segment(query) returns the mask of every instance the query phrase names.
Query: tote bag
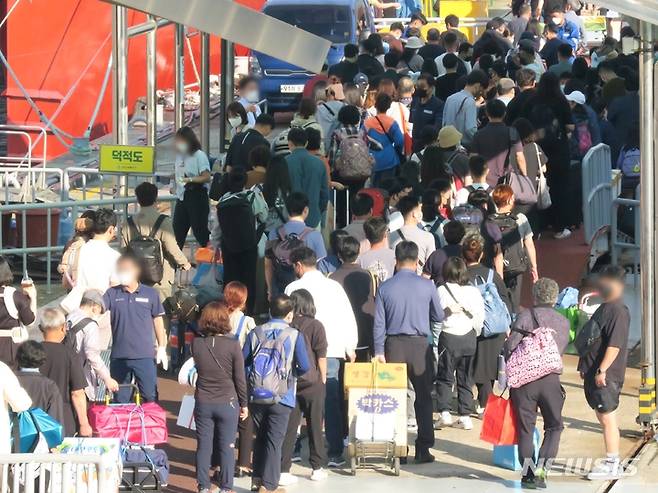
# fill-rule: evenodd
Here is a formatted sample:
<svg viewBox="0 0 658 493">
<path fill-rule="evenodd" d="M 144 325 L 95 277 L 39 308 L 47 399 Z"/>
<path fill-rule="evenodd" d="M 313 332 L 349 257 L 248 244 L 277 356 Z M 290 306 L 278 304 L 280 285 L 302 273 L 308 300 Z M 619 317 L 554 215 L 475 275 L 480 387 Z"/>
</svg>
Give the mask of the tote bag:
<svg viewBox="0 0 658 493">
<path fill-rule="evenodd" d="M 552 204 L 549 187 L 548 186 L 546 177 L 543 170 L 540 147 L 535 143 L 535 150 L 539 167 L 539 174 L 537 186 L 537 208 L 540 210 L 545 210 L 550 208 Z"/>
<path fill-rule="evenodd" d="M 485 408 L 480 436 L 480 439 L 494 445 L 515 445 L 517 442 L 516 419 L 512 405 L 510 400 L 492 393 L 489 397 Z"/>
</svg>

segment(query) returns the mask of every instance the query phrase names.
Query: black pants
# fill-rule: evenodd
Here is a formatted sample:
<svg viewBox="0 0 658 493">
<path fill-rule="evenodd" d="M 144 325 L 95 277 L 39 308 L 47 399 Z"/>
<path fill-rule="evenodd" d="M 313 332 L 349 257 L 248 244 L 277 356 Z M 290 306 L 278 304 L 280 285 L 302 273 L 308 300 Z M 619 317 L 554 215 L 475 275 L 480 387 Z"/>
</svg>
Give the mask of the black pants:
<svg viewBox="0 0 658 493">
<path fill-rule="evenodd" d="M 173 218 L 173 227 L 176 240 L 180 248 L 183 248 L 188 233 L 191 227 L 196 240 L 201 247 L 205 247 L 209 240 L 208 218 L 209 212 L 209 204 L 207 191 L 203 188 L 199 187 L 185 191 L 184 199 L 176 202 Z"/>
<path fill-rule="evenodd" d="M 238 466 L 247 469 L 252 469 L 252 454 L 254 442 L 254 424 L 252 416 L 250 414 L 247 419 L 240 421 L 238 427 Z"/>
<path fill-rule="evenodd" d="M 306 418 L 310 453 L 310 463 L 313 470 L 325 467 L 327 459 L 323 436 L 323 419 L 325 392 L 321 381 L 316 387 L 297 394 L 297 403 L 290 415 L 288 426 L 283 446 L 281 471 L 286 473 L 290 471 L 297 435 L 297 431 L 303 414 Z"/>
<path fill-rule="evenodd" d="M 478 404 L 481 408 L 485 408 L 489 397 L 493 391 L 493 385 L 495 381 L 491 380 L 484 383 L 475 383 L 478 391 Z"/>
<path fill-rule="evenodd" d="M 521 309 L 521 302 L 523 279 L 523 273 L 514 277 L 505 278 L 505 284 L 508 289 L 508 294 L 510 301 L 512 305 L 512 310 L 514 314 L 519 314 Z"/>
<path fill-rule="evenodd" d="M 247 287 L 248 293 L 246 313 L 252 314 L 253 310 L 256 292 L 256 275 L 258 256 L 258 249 L 256 247 L 251 249 L 240 252 L 230 252 L 225 249 L 222 249 L 224 272 L 223 276 L 224 284 L 225 285 L 232 281 L 240 281 Z"/>
<path fill-rule="evenodd" d="M 393 336 L 386 338 L 385 347 L 385 356 L 388 363 L 405 363 L 407 367 L 407 373 L 413 387 L 415 394 L 414 406 L 418 429 L 416 444 L 416 453 L 424 453 L 434 446 L 433 407 L 431 394 L 433 377 L 433 354 L 427 338 L 423 336 Z"/>
<path fill-rule="evenodd" d="M 465 335 L 459 336 L 442 332 L 439 337 L 438 346 L 438 366 L 436 383 L 438 412 L 451 411 L 452 392 L 453 384 L 457 385 L 458 405 L 458 415 L 467 416 L 473 412 L 473 366 L 477 343 L 475 332 L 472 331 Z"/>
<path fill-rule="evenodd" d="M 345 226 L 351 222 L 351 205 L 357 194 L 364 187 L 365 180 L 348 180 L 337 178 L 337 180 L 347 188 L 343 191 L 336 191 L 336 199 L 334 204 L 336 217 L 336 229 L 344 228 Z M 349 195 L 349 205 L 347 199 Z"/>
<path fill-rule="evenodd" d="M 545 460 L 555 458 L 558 451 L 560 438 L 563 428 L 562 413 L 565 397 L 565 393 L 560 383 L 558 374 L 550 374 L 540 379 L 510 391 L 510 395 L 517 419 L 519 461 L 523 466 L 527 461 L 532 461 L 534 454 L 533 438 L 537 417 L 537 408 L 541 412 L 544 423 L 544 437 L 539 453 L 539 461 L 538 465 L 542 466 Z"/>
<path fill-rule="evenodd" d="M 252 478 L 260 478 L 265 489 L 272 491 L 276 490 L 280 479 L 282 448 L 287 430 L 288 422 L 292 408 L 279 403 L 270 405 L 251 404 L 250 409 L 255 426 L 257 446 L 254 451 L 253 468 Z"/>
<path fill-rule="evenodd" d="M 196 401 L 194 415 L 196 423 L 197 446 L 196 457 L 196 474 L 199 488 L 211 488 L 209 473 L 213 451 L 215 445 L 219 458 L 221 489 L 232 490 L 235 464 L 234 449 L 234 439 L 238 424 L 239 407 L 236 402 L 222 404 L 206 403 Z"/>
</svg>

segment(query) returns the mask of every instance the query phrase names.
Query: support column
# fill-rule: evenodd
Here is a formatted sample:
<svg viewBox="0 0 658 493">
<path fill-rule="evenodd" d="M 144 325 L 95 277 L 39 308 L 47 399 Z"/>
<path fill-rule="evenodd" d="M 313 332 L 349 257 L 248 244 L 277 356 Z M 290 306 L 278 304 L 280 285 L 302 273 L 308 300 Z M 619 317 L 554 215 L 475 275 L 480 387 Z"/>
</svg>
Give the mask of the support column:
<svg viewBox="0 0 658 493">
<path fill-rule="evenodd" d="M 175 41 L 174 64 L 175 79 L 174 86 L 174 122 L 176 131 L 184 125 L 184 57 L 185 35 L 185 27 L 178 23 L 175 27 Z"/>
<path fill-rule="evenodd" d="M 210 127 L 209 129 L 210 110 L 210 34 L 201 32 L 200 41 L 201 46 L 200 53 L 200 129 L 201 145 L 203 150 L 206 154 L 210 154 Z"/>
<path fill-rule="evenodd" d="M 223 38 L 221 41 L 221 92 L 220 115 L 221 120 L 220 125 L 220 153 L 225 153 L 230 143 L 230 135 L 227 130 L 226 113 L 227 106 L 234 100 L 234 74 L 235 70 L 234 47 L 232 42 Z"/>
<path fill-rule="evenodd" d="M 113 5 L 112 28 L 113 54 L 113 69 L 112 73 L 113 77 L 112 99 L 113 111 L 113 143 L 123 145 L 128 144 L 128 118 L 127 95 L 127 57 L 128 47 L 127 24 L 126 8 L 121 6 Z"/>
<path fill-rule="evenodd" d="M 655 336 L 656 308 L 655 296 L 656 292 L 655 274 L 658 269 L 655 252 L 656 238 L 656 192 L 658 191 L 657 176 L 654 166 L 654 73 L 652 24 L 642 21 L 640 25 L 641 46 L 640 61 L 640 148 L 642 173 L 641 178 L 641 238 L 641 289 L 642 311 L 641 343 L 642 355 L 641 365 L 642 371 L 642 382 L 640 390 L 640 422 L 650 423 L 655 409 L 655 366 L 656 340 Z"/>
<path fill-rule="evenodd" d="M 146 100 L 146 118 L 147 122 L 146 133 L 146 140 L 148 146 L 156 146 L 157 118 L 157 99 L 156 95 L 157 85 L 157 27 L 146 34 L 146 71 L 147 77 Z M 148 15 L 148 21 L 155 23 L 156 21 L 154 16 Z"/>
</svg>

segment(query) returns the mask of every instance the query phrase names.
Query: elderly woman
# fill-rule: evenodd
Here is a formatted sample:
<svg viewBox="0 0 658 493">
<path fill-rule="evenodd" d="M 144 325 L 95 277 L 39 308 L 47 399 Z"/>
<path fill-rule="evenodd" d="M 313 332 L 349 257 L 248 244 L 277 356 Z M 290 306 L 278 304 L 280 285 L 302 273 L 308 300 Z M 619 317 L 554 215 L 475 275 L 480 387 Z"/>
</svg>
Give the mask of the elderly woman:
<svg viewBox="0 0 658 493">
<path fill-rule="evenodd" d="M 231 333 L 232 329 L 229 316 L 229 308 L 225 302 L 212 302 L 204 308 L 199 321 L 199 326 L 202 336 L 195 338 L 192 344 L 192 351 L 198 374 L 196 387 L 194 416 L 196 423 L 197 444 L 196 463 L 198 490 L 202 493 L 208 493 L 212 491 L 209 475 L 213 445 L 215 441 L 220 455 L 220 491 L 229 491 L 233 489 L 233 484 L 235 461 L 233 445 L 238 425 L 238 419 L 246 419 L 248 415 L 247 404 L 247 392 L 244 362 L 239 341 Z"/>
<path fill-rule="evenodd" d="M 556 457 L 563 425 L 562 412 L 565 396 L 565 392 L 560 383 L 559 374 L 551 373 L 545 376 L 521 386 L 510 390 L 510 395 L 517 419 L 519 459 L 524 464 L 523 488 L 546 488 L 546 471 L 542 468 L 545 462 Z M 525 336 L 540 327 L 546 327 L 551 329 L 561 355 L 569 342 L 569 321 L 554 309 L 559 291 L 559 285 L 548 277 L 537 280 L 533 287 L 534 308 L 521 312 L 514 323 L 511 333 L 504 346 L 505 359 L 508 359 Z M 538 408 L 542 416 L 544 424 L 544 439 L 539 451 L 538 460 L 534 463 L 534 453 L 533 438 Z M 535 464 L 535 467 L 525 467 L 527 464 Z"/>
</svg>

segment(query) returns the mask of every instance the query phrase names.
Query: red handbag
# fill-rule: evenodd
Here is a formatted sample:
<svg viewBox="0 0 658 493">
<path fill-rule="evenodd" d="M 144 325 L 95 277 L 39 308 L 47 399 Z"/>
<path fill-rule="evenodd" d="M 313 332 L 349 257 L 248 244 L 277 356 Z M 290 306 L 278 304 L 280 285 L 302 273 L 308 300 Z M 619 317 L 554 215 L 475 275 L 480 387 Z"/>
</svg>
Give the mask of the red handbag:
<svg viewBox="0 0 658 493">
<path fill-rule="evenodd" d="M 168 442 L 168 435 L 166 411 L 156 403 L 152 402 L 141 404 L 139 394 L 135 393 L 136 402 L 127 404 L 109 404 L 107 400 L 105 404 L 93 404 L 88 409 L 88 418 L 94 437 L 109 438 L 118 438 L 126 442 L 144 445 L 154 445 Z"/>
<path fill-rule="evenodd" d="M 516 419 L 511 400 L 496 395 L 492 393 L 489 397 L 484 412 L 482 427 L 480 435 L 480 439 L 494 445 L 513 445 L 517 444 L 517 438 Z"/>
</svg>

